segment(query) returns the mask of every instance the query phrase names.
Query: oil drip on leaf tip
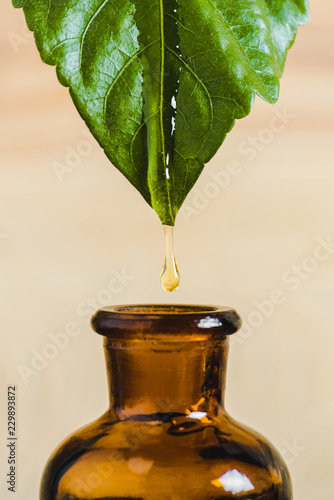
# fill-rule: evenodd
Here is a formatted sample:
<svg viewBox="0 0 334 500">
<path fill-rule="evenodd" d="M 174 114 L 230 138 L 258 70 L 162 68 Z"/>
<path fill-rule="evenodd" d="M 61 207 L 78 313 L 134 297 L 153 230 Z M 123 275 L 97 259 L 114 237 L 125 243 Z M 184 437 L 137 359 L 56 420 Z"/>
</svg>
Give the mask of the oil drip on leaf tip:
<svg viewBox="0 0 334 500">
<path fill-rule="evenodd" d="M 174 227 L 167 225 L 163 225 L 165 236 L 165 257 L 163 267 L 161 272 L 160 279 L 161 284 L 165 291 L 171 292 L 177 290 L 180 281 L 180 277 L 174 253 L 173 242 L 173 231 Z"/>
</svg>

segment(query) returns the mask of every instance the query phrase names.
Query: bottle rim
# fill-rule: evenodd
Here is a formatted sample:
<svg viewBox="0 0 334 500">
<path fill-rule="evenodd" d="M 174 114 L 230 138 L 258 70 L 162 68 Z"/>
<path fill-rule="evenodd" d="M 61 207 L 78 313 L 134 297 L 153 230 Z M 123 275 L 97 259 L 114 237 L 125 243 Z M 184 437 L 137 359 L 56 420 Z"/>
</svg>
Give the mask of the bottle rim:
<svg viewBox="0 0 334 500">
<path fill-rule="evenodd" d="M 154 338 L 158 335 L 168 335 L 181 338 L 188 337 L 223 338 L 236 332 L 241 327 L 241 319 L 239 315 L 234 309 L 227 307 L 207 305 L 165 304 L 134 304 L 132 305 L 119 305 L 104 307 L 98 310 L 92 318 L 91 323 L 92 327 L 95 332 L 108 338 L 127 338 L 140 339 Z"/>
</svg>

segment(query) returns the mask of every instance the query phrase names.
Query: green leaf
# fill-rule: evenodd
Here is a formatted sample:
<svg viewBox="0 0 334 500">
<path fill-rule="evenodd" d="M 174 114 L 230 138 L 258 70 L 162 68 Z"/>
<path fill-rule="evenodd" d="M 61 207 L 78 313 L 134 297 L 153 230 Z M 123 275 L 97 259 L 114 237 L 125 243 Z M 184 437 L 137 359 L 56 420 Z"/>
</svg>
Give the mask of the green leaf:
<svg viewBox="0 0 334 500">
<path fill-rule="evenodd" d="M 212 158 L 236 120 L 245 116 L 250 112 L 255 93 L 273 104 L 278 99 L 279 83 L 287 51 L 293 42 L 297 27 L 308 20 L 308 0 L 13 0 L 14 7 L 23 7 L 29 28 L 35 32 L 36 44 L 45 63 L 57 66 L 57 75 L 62 84 L 69 87 L 72 98 L 80 114 L 114 166 L 119 169 L 155 210 L 163 223 L 173 225 L 177 212 L 203 169 L 204 164 Z"/>
</svg>

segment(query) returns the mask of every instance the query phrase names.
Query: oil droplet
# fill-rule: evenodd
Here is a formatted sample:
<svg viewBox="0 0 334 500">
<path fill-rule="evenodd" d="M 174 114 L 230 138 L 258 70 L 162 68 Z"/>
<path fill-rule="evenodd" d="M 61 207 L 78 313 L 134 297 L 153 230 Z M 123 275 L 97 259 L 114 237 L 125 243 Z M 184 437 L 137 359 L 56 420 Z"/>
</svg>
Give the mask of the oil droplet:
<svg viewBox="0 0 334 500">
<path fill-rule="evenodd" d="M 165 258 L 164 263 L 160 277 L 160 281 L 162 286 L 166 291 L 170 292 L 174 291 L 179 287 L 180 277 L 174 253 L 173 242 L 173 231 L 174 227 L 169 225 L 163 225 L 165 236 Z"/>
</svg>

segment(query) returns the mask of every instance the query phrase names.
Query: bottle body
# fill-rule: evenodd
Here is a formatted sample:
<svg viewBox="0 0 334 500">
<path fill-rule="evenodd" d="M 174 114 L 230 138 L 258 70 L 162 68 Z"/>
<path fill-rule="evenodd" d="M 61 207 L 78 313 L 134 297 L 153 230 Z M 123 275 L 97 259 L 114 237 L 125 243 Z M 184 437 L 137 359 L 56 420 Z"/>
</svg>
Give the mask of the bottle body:
<svg viewBox="0 0 334 500">
<path fill-rule="evenodd" d="M 155 331 L 137 335 L 129 329 L 117 333 L 114 320 L 111 336 L 104 338 L 110 398 L 110 408 L 100 419 L 69 437 L 51 457 L 45 469 L 41 487 L 41 500 L 118 500 L 122 499 L 145 500 L 292 500 L 292 494 L 289 473 L 279 454 L 264 438 L 235 422 L 225 411 L 223 402 L 228 344 L 226 335 L 208 333 L 214 323 L 210 313 L 204 317 L 204 330 L 199 326 L 201 318 L 189 334 L 189 328 L 174 334 L 172 325 L 164 329 L 154 319 Z M 224 324 L 224 333 L 229 329 Z M 95 329 L 103 329 L 100 324 Z"/>
<path fill-rule="evenodd" d="M 289 476 L 285 466 L 276 452 L 263 438 L 245 429 L 226 416 L 207 422 L 178 415 L 162 414 L 149 420 L 108 422 L 106 416 L 73 436 L 54 454 L 45 473 L 40 500 L 115 499 L 158 500 L 225 500 L 234 498 L 246 500 L 291 500 L 292 496 Z"/>
</svg>

